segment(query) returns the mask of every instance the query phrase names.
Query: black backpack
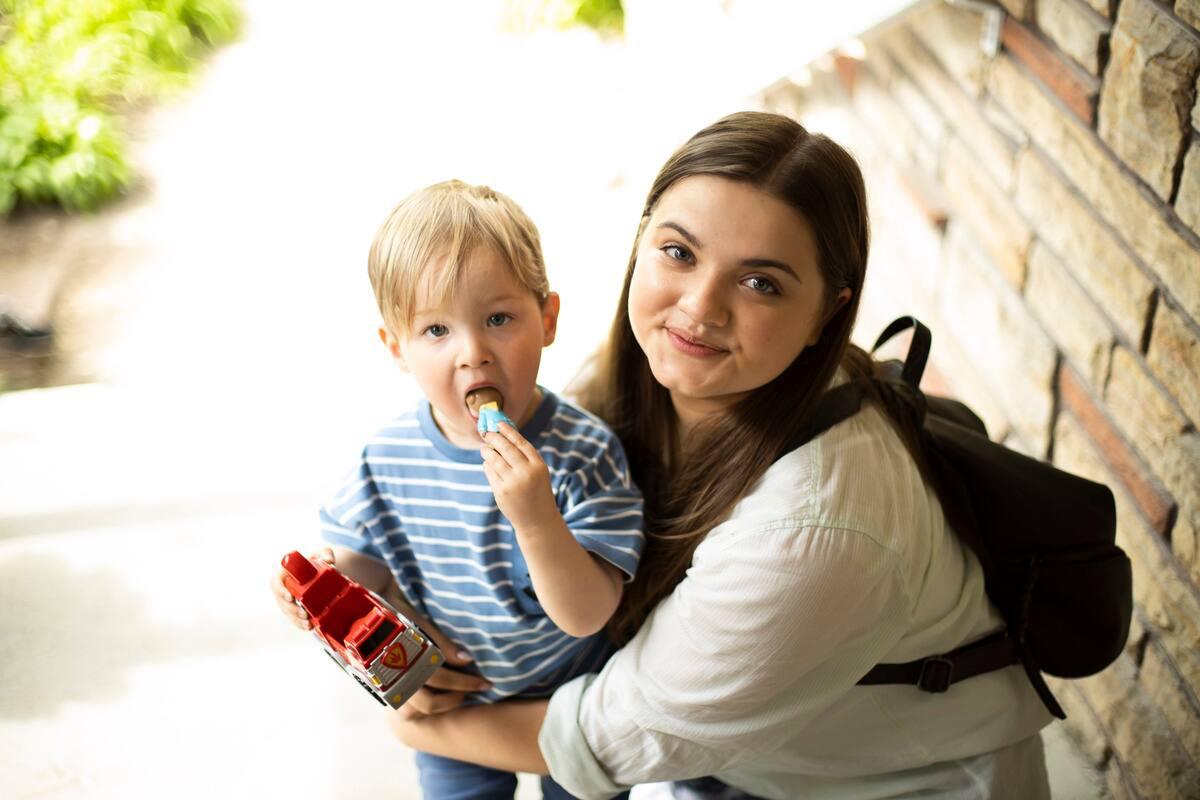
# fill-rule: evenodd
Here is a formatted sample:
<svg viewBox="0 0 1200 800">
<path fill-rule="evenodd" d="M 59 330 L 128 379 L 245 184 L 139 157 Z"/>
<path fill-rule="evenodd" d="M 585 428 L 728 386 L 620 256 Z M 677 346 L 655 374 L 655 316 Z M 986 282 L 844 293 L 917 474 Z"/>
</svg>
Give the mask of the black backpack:
<svg viewBox="0 0 1200 800">
<path fill-rule="evenodd" d="M 1020 663 L 1047 709 L 1061 720 L 1066 716 L 1040 674 L 1076 679 L 1100 672 L 1119 656 L 1127 640 L 1132 610 L 1132 581 L 1130 560 L 1115 543 L 1115 503 L 1108 487 L 1071 474 L 990 441 L 980 418 L 961 402 L 923 394 L 918 387 L 928 356 L 932 335 L 914 316 L 894 320 L 876 341 L 873 352 L 899 332 L 915 329 L 905 362 L 885 362 L 882 375 L 869 379 L 879 393 L 886 393 L 919 422 L 920 448 L 930 480 L 952 530 L 976 553 L 984 572 L 986 593 L 1006 621 L 1007 629 L 950 652 L 903 664 L 879 664 L 857 683 L 862 684 L 912 684 L 936 694 L 969 677 Z M 859 411 L 866 394 L 863 381 L 851 381 L 828 390 L 795 445 L 799 446 Z"/>
</svg>

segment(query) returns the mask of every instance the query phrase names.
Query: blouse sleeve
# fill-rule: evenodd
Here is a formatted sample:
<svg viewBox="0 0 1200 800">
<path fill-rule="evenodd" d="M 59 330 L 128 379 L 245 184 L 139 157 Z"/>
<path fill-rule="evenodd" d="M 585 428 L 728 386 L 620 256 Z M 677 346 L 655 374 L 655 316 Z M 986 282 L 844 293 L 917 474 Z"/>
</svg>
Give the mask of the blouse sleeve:
<svg viewBox="0 0 1200 800">
<path fill-rule="evenodd" d="M 902 637 L 909 606 L 894 553 L 863 532 L 836 527 L 808 527 L 781 520 L 748 532 L 701 543 L 686 578 L 653 612 L 636 636 L 596 675 L 584 676 L 560 688 L 553 697 L 538 741 L 555 780 L 579 798 L 604 798 L 640 783 L 708 775 L 738 767 L 748 756 L 773 749 L 847 692 Z"/>
</svg>

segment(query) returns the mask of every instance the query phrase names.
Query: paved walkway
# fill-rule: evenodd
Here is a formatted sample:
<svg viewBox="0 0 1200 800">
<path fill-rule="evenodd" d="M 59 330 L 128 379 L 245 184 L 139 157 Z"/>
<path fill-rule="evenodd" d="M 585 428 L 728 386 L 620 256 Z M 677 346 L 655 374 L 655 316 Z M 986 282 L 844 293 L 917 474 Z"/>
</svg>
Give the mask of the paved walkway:
<svg viewBox="0 0 1200 800">
<path fill-rule="evenodd" d="M 19 798 L 249 797 L 344 798 L 417 796 L 409 753 L 389 743 L 378 708 L 328 665 L 312 642 L 281 623 L 264 586 L 282 552 L 315 541 L 314 508 L 370 429 L 416 396 L 374 339 L 374 308 L 363 268 L 371 234 L 396 200 L 413 188 L 451 176 L 490 183 L 516 197 L 542 227 L 553 282 L 565 296 L 559 341 L 547 352 L 543 382 L 559 388 L 607 328 L 643 193 L 657 165 L 683 136 L 739 102 L 723 90 L 695 95 L 661 61 L 663 48 L 608 44 L 585 32 L 496 37 L 492 4 L 361 2 L 329 6 L 249 1 L 247 31 L 206 65 L 194 93 L 147 118 L 135 159 L 149 183 L 129 201 L 87 223 L 96 269 L 79 276 L 62 334 L 96 383 L 0 396 L 0 796 Z"/>
</svg>

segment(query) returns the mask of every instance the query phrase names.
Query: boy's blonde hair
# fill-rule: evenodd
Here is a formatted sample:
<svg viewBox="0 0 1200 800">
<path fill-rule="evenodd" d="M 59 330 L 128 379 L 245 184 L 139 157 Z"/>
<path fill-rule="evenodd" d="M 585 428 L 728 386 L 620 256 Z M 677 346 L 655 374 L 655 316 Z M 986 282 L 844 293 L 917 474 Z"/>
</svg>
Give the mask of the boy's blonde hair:
<svg viewBox="0 0 1200 800">
<path fill-rule="evenodd" d="M 433 297 L 448 298 L 455 290 L 466 261 L 478 246 L 490 246 L 506 261 L 517 280 L 534 294 L 540 304 L 548 298 L 549 286 L 537 228 L 523 210 L 509 197 L 484 185 L 472 185 L 452 179 L 423 188 L 403 199 L 376 233 L 368 258 L 369 277 L 385 324 L 394 335 L 401 336 L 411 324 L 416 313 L 417 295 L 422 275 L 430 278 Z"/>
</svg>

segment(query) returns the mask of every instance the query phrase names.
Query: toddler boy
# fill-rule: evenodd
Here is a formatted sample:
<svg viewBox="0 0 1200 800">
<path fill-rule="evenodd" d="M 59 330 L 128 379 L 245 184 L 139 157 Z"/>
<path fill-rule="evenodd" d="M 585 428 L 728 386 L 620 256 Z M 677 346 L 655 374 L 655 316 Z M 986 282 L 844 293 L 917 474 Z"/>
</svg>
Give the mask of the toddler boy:
<svg viewBox="0 0 1200 800">
<path fill-rule="evenodd" d="M 369 255 L 369 275 L 384 322 L 378 333 L 400 368 L 413 374 L 425 397 L 416 408 L 380 430 L 364 447 L 358 468 L 320 511 L 322 534 L 340 571 L 395 603 L 401 612 L 430 620 L 451 662 L 471 663 L 479 678 L 465 702 L 492 702 L 511 697 L 543 697 L 578 674 L 598 670 L 613 649 L 602 631 L 636 569 L 643 545 L 641 496 L 632 482 L 620 442 L 599 420 L 536 384 L 541 351 L 554 340 L 560 300 L 549 288 L 537 229 L 510 198 L 488 188 L 450 180 L 418 191 L 401 202 L 377 233 Z M 511 796 L 516 776 L 427 754 L 417 754 L 424 795 L 437 798 Z M 496 401 L 513 424 L 479 425 L 480 405 Z M 567 797 L 548 779 L 543 780 L 546 797 Z"/>
</svg>

